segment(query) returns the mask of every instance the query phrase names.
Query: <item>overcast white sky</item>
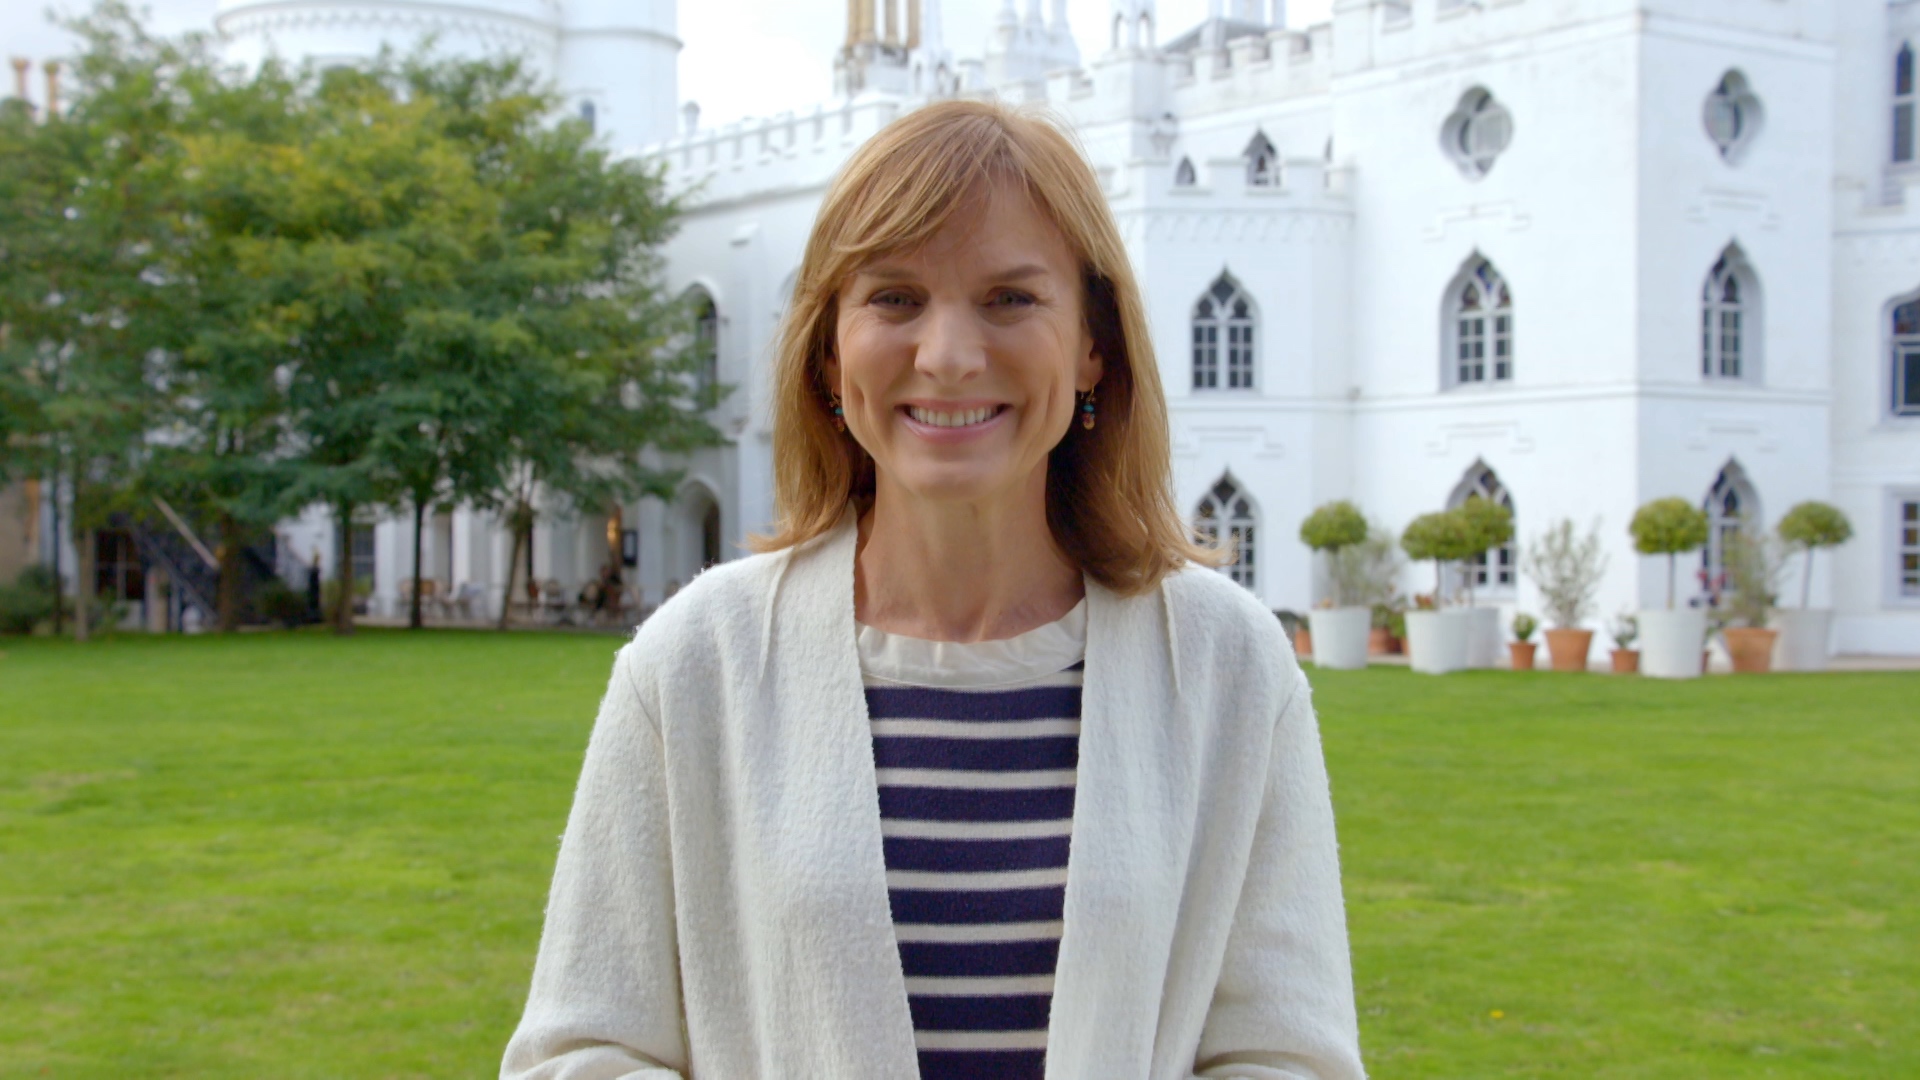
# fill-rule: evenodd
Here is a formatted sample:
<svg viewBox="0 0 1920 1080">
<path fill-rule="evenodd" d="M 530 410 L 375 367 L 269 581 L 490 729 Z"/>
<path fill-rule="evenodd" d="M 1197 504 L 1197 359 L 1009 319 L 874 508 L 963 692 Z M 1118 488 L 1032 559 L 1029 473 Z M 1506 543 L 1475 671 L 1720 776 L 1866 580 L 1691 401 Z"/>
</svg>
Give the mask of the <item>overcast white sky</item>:
<svg viewBox="0 0 1920 1080">
<path fill-rule="evenodd" d="M 686 0 L 679 5 L 680 34 L 685 44 L 679 68 L 682 99 L 700 102 L 703 124 L 722 123 L 748 115 L 766 115 L 827 99 L 831 91 L 833 56 L 845 36 L 845 0 Z M 42 14 L 49 0 L 0 0 L 0 54 L 40 59 L 68 51 L 64 35 L 47 24 Z M 949 46 L 961 57 L 980 56 L 1000 0 L 942 0 L 944 29 Z M 155 26 L 166 32 L 210 28 L 217 0 L 147 0 Z M 1103 44 L 1102 31 L 1110 0 L 1069 0 L 1069 15 L 1084 56 L 1094 55 Z M 1208 0 L 1158 0 L 1162 40 L 1182 31 L 1204 17 Z M 1289 23 L 1297 27 L 1326 19 L 1333 0 L 1289 0 Z M 85 10 L 83 0 L 52 0 L 62 10 Z M 1016 6 L 1024 12 L 1026 0 L 1016 0 Z"/>
</svg>

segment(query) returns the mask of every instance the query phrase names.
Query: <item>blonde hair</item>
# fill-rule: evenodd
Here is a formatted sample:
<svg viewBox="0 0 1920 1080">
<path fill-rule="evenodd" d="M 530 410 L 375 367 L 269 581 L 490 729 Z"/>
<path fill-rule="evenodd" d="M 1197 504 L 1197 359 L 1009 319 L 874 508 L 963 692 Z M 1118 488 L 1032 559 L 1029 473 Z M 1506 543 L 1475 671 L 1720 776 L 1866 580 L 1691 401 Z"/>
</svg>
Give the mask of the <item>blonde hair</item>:
<svg viewBox="0 0 1920 1080">
<path fill-rule="evenodd" d="M 830 187 L 809 237 L 773 359 L 772 408 L 777 532 L 751 541 L 756 551 L 776 550 L 806 542 L 834 528 L 850 500 L 862 511 L 872 503 L 874 461 L 851 436 L 834 428 L 822 363 L 833 350 L 839 292 L 860 268 L 881 257 L 917 249 L 955 214 L 978 205 L 996 183 L 1013 183 L 1059 231 L 1082 268 L 1084 314 L 1104 371 L 1097 386 L 1097 425 L 1091 431 L 1074 424 L 1048 460 L 1046 502 L 1050 532 L 1066 557 L 1101 584 L 1123 594 L 1143 593 L 1190 559 L 1217 565 L 1222 554 L 1197 544 L 1172 499 L 1167 410 L 1141 299 L 1121 238 L 1090 168 L 1070 138 L 1049 122 L 995 103 L 953 100 L 927 105 L 888 125 L 857 151 Z"/>
</svg>

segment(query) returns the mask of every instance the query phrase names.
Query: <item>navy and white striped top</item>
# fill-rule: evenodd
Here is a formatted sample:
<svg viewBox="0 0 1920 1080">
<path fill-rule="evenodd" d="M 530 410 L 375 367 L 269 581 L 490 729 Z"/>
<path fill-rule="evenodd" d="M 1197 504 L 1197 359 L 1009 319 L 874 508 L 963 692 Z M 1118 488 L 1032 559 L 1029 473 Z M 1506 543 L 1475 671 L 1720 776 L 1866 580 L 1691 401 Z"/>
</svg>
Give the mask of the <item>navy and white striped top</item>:
<svg viewBox="0 0 1920 1080">
<path fill-rule="evenodd" d="M 1042 1077 L 1054 976 L 1061 933 L 1076 773 L 1085 635 L 1085 601 L 1061 620 L 1010 639 L 968 644 L 924 641 L 860 627 L 860 654 L 876 762 L 889 892 L 923 1079 Z"/>
</svg>

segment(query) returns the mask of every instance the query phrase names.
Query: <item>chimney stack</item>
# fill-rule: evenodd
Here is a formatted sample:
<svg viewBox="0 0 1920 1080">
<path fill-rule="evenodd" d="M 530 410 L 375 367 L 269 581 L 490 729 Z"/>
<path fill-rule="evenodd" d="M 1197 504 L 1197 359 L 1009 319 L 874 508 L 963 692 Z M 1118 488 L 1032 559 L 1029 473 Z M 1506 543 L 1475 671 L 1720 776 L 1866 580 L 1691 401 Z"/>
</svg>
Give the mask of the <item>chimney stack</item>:
<svg viewBox="0 0 1920 1080">
<path fill-rule="evenodd" d="M 51 119 L 59 114 L 59 86 L 60 62 L 51 60 L 44 63 L 44 70 L 46 77 L 46 116 Z"/>
<path fill-rule="evenodd" d="M 29 59 L 22 57 L 14 57 L 11 61 L 15 76 L 15 96 L 23 102 L 30 104 L 28 96 L 29 92 L 28 80 L 31 63 Z"/>
</svg>

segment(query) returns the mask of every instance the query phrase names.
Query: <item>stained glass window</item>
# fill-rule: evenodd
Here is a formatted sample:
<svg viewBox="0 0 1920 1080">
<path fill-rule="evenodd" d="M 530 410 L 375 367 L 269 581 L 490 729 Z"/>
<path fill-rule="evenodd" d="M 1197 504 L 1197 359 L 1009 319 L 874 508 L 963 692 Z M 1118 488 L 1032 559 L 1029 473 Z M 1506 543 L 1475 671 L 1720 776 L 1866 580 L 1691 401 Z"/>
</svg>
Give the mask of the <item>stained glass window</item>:
<svg viewBox="0 0 1920 1080">
<path fill-rule="evenodd" d="M 1516 582 L 1517 556 L 1513 541 L 1477 556 L 1463 565 L 1463 572 L 1471 577 L 1474 588 L 1511 589 Z M 1476 462 L 1454 494 L 1448 508 L 1457 508 L 1472 498 L 1479 497 L 1512 512 L 1514 505 L 1510 494 L 1493 470 L 1482 462 Z"/>
<path fill-rule="evenodd" d="M 1511 380 L 1513 355 L 1512 331 L 1513 317 L 1510 293 L 1504 280 L 1492 264 L 1483 259 L 1478 261 L 1454 294 L 1453 380 L 1455 384 Z"/>
</svg>

